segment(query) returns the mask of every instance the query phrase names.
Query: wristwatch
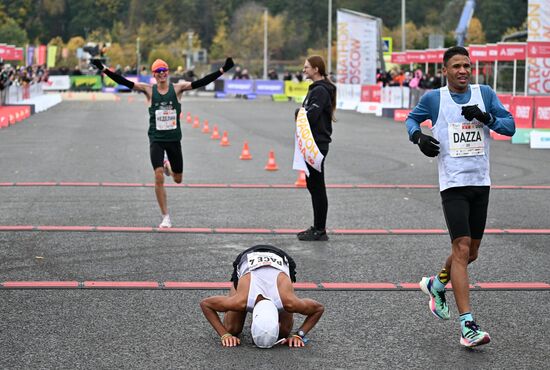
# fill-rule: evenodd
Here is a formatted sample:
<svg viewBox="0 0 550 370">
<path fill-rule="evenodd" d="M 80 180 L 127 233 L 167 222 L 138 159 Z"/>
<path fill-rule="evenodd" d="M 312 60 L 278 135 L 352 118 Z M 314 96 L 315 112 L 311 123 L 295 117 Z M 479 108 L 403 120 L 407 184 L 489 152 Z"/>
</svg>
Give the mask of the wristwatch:
<svg viewBox="0 0 550 370">
<path fill-rule="evenodd" d="M 304 339 L 306 334 L 305 333 L 303 330 L 299 330 L 296 332 L 296 336 L 297 334 L 302 340 Z"/>
</svg>

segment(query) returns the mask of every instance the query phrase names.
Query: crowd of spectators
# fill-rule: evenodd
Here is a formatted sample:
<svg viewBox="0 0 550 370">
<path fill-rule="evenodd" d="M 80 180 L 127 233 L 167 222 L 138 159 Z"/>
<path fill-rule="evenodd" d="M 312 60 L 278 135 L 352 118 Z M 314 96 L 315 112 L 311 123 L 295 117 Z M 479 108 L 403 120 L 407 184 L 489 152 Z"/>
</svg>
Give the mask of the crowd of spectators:
<svg viewBox="0 0 550 370">
<path fill-rule="evenodd" d="M 441 87 L 443 82 L 441 72 L 439 69 L 434 75 L 430 73 L 423 73 L 422 70 L 418 69 L 413 72 L 409 71 L 391 69 L 390 71 L 377 71 L 377 82 L 382 84 L 384 86 L 402 86 L 409 87 L 412 89 L 436 89 Z"/>
</svg>

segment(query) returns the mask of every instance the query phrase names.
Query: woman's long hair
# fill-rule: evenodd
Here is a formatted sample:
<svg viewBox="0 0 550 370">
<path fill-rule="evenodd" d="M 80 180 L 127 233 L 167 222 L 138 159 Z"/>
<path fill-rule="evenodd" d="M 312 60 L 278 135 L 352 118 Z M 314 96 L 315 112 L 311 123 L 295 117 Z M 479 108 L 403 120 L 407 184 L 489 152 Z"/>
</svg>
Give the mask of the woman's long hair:
<svg viewBox="0 0 550 370">
<path fill-rule="evenodd" d="M 317 55 L 313 55 L 306 58 L 312 68 L 317 68 L 320 75 L 328 82 L 333 85 L 332 81 L 328 77 L 326 71 L 326 65 L 324 60 L 322 56 Z M 336 121 L 335 115 L 336 105 L 336 93 L 331 96 L 331 115 L 332 121 Z M 336 86 L 335 89 L 336 92 Z"/>
</svg>

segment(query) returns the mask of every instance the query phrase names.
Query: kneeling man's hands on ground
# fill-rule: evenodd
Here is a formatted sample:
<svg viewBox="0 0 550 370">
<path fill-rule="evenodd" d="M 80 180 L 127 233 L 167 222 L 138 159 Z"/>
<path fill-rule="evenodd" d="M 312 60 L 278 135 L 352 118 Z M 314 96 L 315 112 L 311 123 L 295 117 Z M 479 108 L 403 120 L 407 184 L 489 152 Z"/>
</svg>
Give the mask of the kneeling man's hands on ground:
<svg viewBox="0 0 550 370">
<path fill-rule="evenodd" d="M 239 345 L 240 343 L 240 339 L 230 334 L 225 334 L 225 335 L 221 337 L 221 340 L 222 346 L 227 347 L 234 347 Z"/>
</svg>

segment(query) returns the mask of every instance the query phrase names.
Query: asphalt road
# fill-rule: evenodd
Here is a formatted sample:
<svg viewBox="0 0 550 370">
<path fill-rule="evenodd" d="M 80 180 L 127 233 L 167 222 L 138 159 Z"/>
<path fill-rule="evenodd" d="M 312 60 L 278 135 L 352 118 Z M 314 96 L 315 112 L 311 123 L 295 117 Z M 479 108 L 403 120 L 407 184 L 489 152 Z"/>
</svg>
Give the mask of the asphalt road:
<svg viewBox="0 0 550 370">
<path fill-rule="evenodd" d="M 227 349 L 220 346 L 217 336 L 203 317 L 198 304 L 201 298 L 226 291 L 206 290 L 105 290 L 0 289 L 0 369 L 39 369 L 261 368 L 423 369 L 432 367 L 466 369 L 527 369 L 548 367 L 550 349 L 549 338 L 550 290 L 476 290 L 471 293 L 474 314 L 479 324 L 492 335 L 492 343 L 470 351 L 459 346 L 459 326 L 452 292 L 448 293 L 453 319 L 439 322 L 428 310 L 427 299 L 420 291 L 392 290 L 388 291 L 336 290 L 299 291 L 298 295 L 319 300 L 326 306 L 324 317 L 310 334 L 311 342 L 305 349 L 278 348 L 261 351 L 252 345 L 249 330 L 245 329 L 242 347 Z M 0 231 L 0 281 L 228 281 L 233 259 L 244 247 L 267 242 L 287 250 L 298 262 L 298 280 L 309 282 L 417 282 L 423 275 L 436 273 L 450 249 L 448 235 L 331 235 L 329 242 L 303 243 L 291 235 L 249 234 L 191 234 L 12 231 Z M 154 175 L 149 162 L 146 107 L 141 97 L 129 103 L 124 95 L 120 102 L 66 102 L 0 132 L 0 183 L 31 182 L 88 182 L 151 183 Z M 293 184 L 297 175 L 291 168 L 293 149 L 293 114 L 296 104 L 184 97 L 182 109 L 228 132 L 232 146 L 223 147 L 192 126 L 183 123 L 184 182 L 191 184 Z M 156 227 L 161 220 L 152 187 L 0 186 L 0 225 L 31 225 Z M 437 184 L 436 163 L 422 155 L 416 147 L 408 142 L 404 124 L 351 112 L 338 112 L 331 148 L 325 165 L 328 184 Z M 305 189 L 192 188 L 168 188 L 170 212 L 176 227 L 302 229 L 312 224 L 310 197 Z M 328 227 L 348 229 L 445 229 L 438 189 L 341 189 L 328 189 L 329 205 Z M 485 235 L 479 259 L 470 268 L 471 282 L 550 282 L 549 233 L 537 235 Z M 550 229 L 549 189 L 492 189 L 487 228 Z M 505 142 L 491 142 L 492 179 L 495 185 L 550 185 L 550 151 L 535 150 Z M 264 171 L 270 149 L 275 151 L 279 172 Z M 238 160 L 244 140 L 249 141 L 252 161 Z"/>
</svg>

